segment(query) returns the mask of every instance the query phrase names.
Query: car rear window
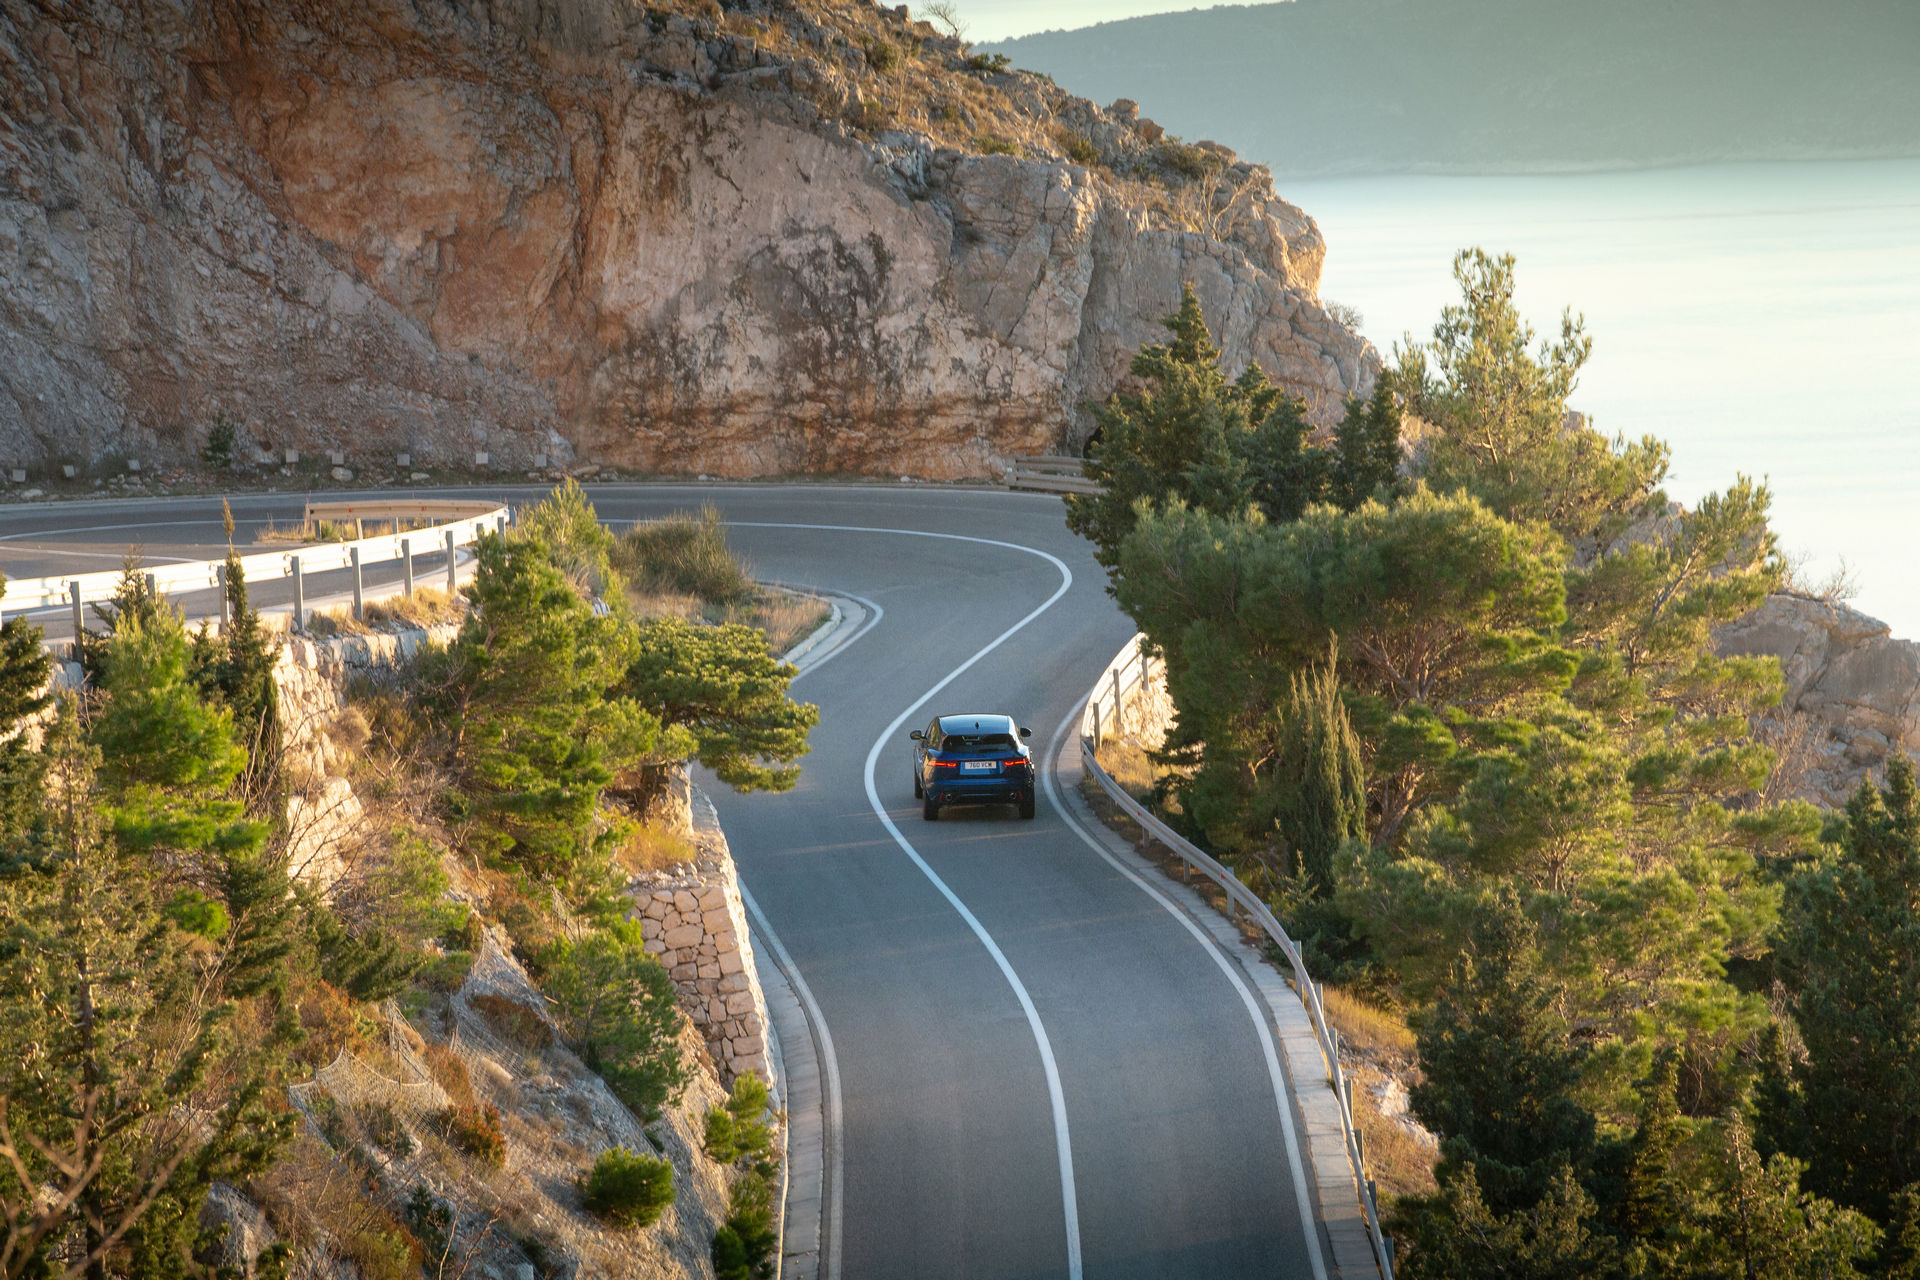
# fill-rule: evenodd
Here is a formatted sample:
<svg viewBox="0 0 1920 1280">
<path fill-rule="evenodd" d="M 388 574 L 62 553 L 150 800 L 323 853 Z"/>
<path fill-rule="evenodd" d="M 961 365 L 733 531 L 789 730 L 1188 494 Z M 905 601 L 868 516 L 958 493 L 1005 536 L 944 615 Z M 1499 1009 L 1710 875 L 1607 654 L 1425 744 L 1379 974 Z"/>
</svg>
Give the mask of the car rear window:
<svg viewBox="0 0 1920 1280">
<path fill-rule="evenodd" d="M 976 751 L 1014 749 L 1015 745 L 1013 738 L 1006 734 L 948 734 L 941 742 L 940 751 Z"/>
</svg>

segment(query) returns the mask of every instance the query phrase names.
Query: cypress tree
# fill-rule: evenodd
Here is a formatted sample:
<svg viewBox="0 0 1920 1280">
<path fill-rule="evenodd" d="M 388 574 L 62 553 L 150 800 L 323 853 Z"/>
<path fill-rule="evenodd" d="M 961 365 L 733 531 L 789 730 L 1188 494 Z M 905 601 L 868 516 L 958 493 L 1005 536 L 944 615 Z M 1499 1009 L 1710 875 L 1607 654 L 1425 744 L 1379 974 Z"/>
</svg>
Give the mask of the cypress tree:
<svg viewBox="0 0 1920 1280">
<path fill-rule="evenodd" d="M 1277 825 L 1298 856 L 1298 871 L 1317 896 L 1332 892 L 1334 857 L 1346 843 L 1366 839 L 1366 788 L 1359 741 L 1350 724 L 1331 660 L 1292 677 L 1284 719 L 1286 726 L 1283 753 L 1276 767 L 1283 795 Z"/>
</svg>

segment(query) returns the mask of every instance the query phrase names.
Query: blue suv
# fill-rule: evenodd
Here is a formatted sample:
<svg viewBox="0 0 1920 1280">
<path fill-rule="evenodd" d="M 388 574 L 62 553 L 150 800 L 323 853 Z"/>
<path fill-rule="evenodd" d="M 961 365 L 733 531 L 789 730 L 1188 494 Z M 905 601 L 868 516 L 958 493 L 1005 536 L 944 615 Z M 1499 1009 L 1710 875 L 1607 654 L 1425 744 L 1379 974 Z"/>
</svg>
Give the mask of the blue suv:
<svg viewBox="0 0 1920 1280">
<path fill-rule="evenodd" d="M 923 818 L 935 822 L 942 807 L 959 804 L 1018 804 L 1021 819 L 1034 818 L 1036 776 L 1033 763 L 1022 741 L 1032 734 L 1005 714 L 941 715 L 909 735 L 914 742 L 914 796 L 923 800 Z"/>
</svg>

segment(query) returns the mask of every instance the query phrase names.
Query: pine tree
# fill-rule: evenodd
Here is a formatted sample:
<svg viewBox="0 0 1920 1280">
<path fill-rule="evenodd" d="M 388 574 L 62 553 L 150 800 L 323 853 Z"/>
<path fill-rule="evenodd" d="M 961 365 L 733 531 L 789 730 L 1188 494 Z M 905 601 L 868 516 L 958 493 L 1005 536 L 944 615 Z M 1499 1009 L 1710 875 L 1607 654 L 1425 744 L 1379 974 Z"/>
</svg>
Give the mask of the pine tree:
<svg viewBox="0 0 1920 1280">
<path fill-rule="evenodd" d="M 1799 1072 L 1800 1126 L 1813 1187 L 1884 1221 L 1894 1190 L 1920 1181 L 1920 795 L 1911 761 L 1898 756 L 1889 764 L 1884 792 L 1865 781 L 1849 802 L 1840 856 L 1801 874 L 1791 886 L 1779 956 L 1807 1053 Z"/>
<path fill-rule="evenodd" d="M 1456 256 L 1453 272 L 1462 292 L 1462 304 L 1445 308 L 1429 344 L 1400 348 L 1392 383 L 1406 397 L 1408 412 L 1437 428 L 1426 442 L 1425 478 L 1440 492 L 1463 487 L 1507 520 L 1546 522 L 1572 545 L 1606 545 L 1633 521 L 1660 508 L 1668 457 L 1666 445 L 1650 437 L 1636 443 L 1610 442 L 1586 429 L 1569 429 L 1567 402 L 1593 346 L 1581 320 L 1565 312 L 1558 341 L 1532 348 L 1535 335 L 1514 306 L 1514 259 L 1472 248 Z"/>
<path fill-rule="evenodd" d="M 277 768 L 281 743 L 277 686 L 273 677 L 277 645 L 267 633 L 256 610 L 251 605 L 243 564 L 232 544 L 233 523 L 231 513 L 223 502 L 223 515 L 229 543 L 223 577 L 229 622 L 219 640 L 197 639 L 195 675 L 203 688 L 216 695 L 232 713 L 235 728 L 249 755 L 251 773 L 265 778 Z"/>
<path fill-rule="evenodd" d="M 1380 494 L 1391 494 L 1398 487 L 1402 452 L 1400 439 L 1401 410 L 1388 378 L 1380 379 L 1371 397 L 1349 399 L 1344 417 L 1336 429 L 1328 497 L 1348 512 Z"/>
<path fill-rule="evenodd" d="M 690 755 L 694 740 L 686 730 L 667 726 L 637 702 L 616 692 L 636 657 L 634 630 L 622 613 L 595 609 L 554 563 L 547 544 L 528 532 L 504 538 L 489 534 L 476 545 L 477 573 L 467 592 L 475 607 L 450 653 L 456 752 L 477 823 L 476 839 L 488 852 L 508 858 L 538 875 L 566 879 L 605 856 L 608 831 L 599 821 L 601 793 L 619 771 Z"/>
<path fill-rule="evenodd" d="M 1639 1255 L 1638 1271 L 1643 1274 L 1666 1274 L 1690 1238 L 1687 1205 L 1675 1162 L 1689 1134 L 1689 1127 L 1680 1115 L 1677 1099 L 1677 1054 L 1664 1051 L 1656 1061 L 1654 1075 L 1643 1085 L 1643 1113 L 1627 1152 L 1626 1178 L 1616 1216 L 1620 1233 L 1631 1241 Z"/>
<path fill-rule="evenodd" d="M 1437 1172 L 1443 1183 L 1469 1165 L 1474 1167 L 1487 1204 L 1497 1215 L 1531 1207 L 1545 1195 L 1559 1168 L 1571 1168 L 1577 1177 L 1592 1164 L 1597 1146 L 1595 1119 L 1578 1101 L 1582 1057 L 1565 1022 L 1553 1009 L 1554 990 L 1540 969 L 1533 931 L 1511 898 L 1488 902 L 1474 931 L 1472 948 L 1455 966 L 1451 986 L 1431 1010 L 1414 1019 L 1424 1080 L 1411 1091 L 1411 1107 L 1423 1124 L 1442 1135 L 1442 1159 Z"/>
<path fill-rule="evenodd" d="M 1236 516 L 1253 506 L 1274 520 L 1291 520 L 1325 495 L 1328 469 L 1324 451 L 1309 445 L 1305 404 L 1275 387 L 1255 364 L 1230 383 L 1220 367 L 1221 353 L 1209 334 L 1191 285 L 1184 289 L 1180 312 L 1162 322 L 1172 335 L 1168 343 L 1143 347 L 1129 366 L 1142 390 L 1117 394 L 1094 412 L 1098 426 L 1085 471 L 1103 487 L 1099 494 L 1067 497 L 1067 527 L 1094 542 L 1096 560 L 1114 570 L 1121 544 L 1135 524 L 1137 504 L 1145 500 L 1159 507 L 1177 501 L 1217 516 Z"/>
<path fill-rule="evenodd" d="M 43 811 L 41 796 L 46 763 L 28 733 L 28 722 L 42 713 L 49 704 L 48 683 L 52 663 L 41 646 L 42 632 L 23 618 L 13 616 L 0 625 L 0 871 L 38 858 L 43 840 Z M 0 576 L 0 598 L 4 597 L 4 576 Z"/>
<path fill-rule="evenodd" d="M 818 721 L 818 708 L 789 700 L 786 690 L 798 669 L 778 661 L 769 653 L 764 633 L 737 623 L 698 628 L 679 618 L 661 617 L 641 623 L 623 691 L 664 724 L 683 728 L 692 734 L 698 759 L 735 790 L 791 790 L 800 773 L 795 761 L 808 750 L 807 733 Z"/>
<path fill-rule="evenodd" d="M 1871 1257 L 1881 1234 L 1870 1218 L 1801 1191 L 1800 1178 L 1805 1166 L 1781 1153 L 1764 1162 L 1754 1149 L 1745 1118 L 1736 1109 L 1726 1119 L 1711 1209 L 1679 1274 L 1707 1280 L 1851 1280 L 1864 1275 L 1861 1266 Z"/>
</svg>

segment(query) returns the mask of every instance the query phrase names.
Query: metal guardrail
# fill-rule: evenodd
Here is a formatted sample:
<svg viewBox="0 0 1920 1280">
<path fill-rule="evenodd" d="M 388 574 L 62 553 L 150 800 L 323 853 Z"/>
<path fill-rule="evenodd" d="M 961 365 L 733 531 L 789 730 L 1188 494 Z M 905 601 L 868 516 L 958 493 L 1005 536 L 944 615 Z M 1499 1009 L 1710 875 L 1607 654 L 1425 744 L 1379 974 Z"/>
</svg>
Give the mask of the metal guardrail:
<svg viewBox="0 0 1920 1280">
<path fill-rule="evenodd" d="M 1342 1116 L 1344 1141 L 1382 1280 L 1393 1280 L 1392 1247 L 1383 1233 L 1352 1109 L 1351 1088 L 1339 1060 L 1339 1035 L 1327 1023 L 1320 986 L 1311 979 L 1298 947 L 1259 895 L 1241 883 L 1231 870 L 1178 834 L 1127 793 L 1098 763 L 1095 750 L 1108 731 L 1121 731 L 1126 695 L 1136 689 L 1144 694 L 1150 682 L 1149 658 L 1144 648 L 1145 635 L 1137 635 L 1116 656 L 1091 690 L 1083 713 L 1080 742 L 1083 765 L 1110 799 L 1155 839 L 1222 889 L 1261 929 L 1285 957 L 1294 974 L 1296 991 L 1308 1012 Z"/>
<path fill-rule="evenodd" d="M 1029 455 L 1012 457 L 1013 469 L 1007 481 L 1008 488 L 1061 493 L 1096 494 L 1102 491 L 1100 485 L 1084 477 L 1084 459 L 1054 455 Z"/>
<path fill-rule="evenodd" d="M 509 507 L 488 502 L 411 501 L 387 503 L 308 503 L 308 518 L 420 518 L 462 516 L 406 532 L 339 542 L 321 543 L 242 557 L 239 563 L 249 583 L 294 578 L 297 609 L 301 603 L 300 583 L 304 574 L 352 567 L 357 569 L 398 560 L 407 566 L 407 589 L 412 592 L 412 556 L 453 551 L 476 542 L 483 532 L 504 528 L 511 517 Z M 81 605 L 113 598 L 123 572 L 112 570 L 6 581 L 0 606 L 7 614 L 71 604 L 78 627 Z M 224 586 L 225 561 L 221 560 L 154 565 L 144 571 L 153 590 L 162 595 Z"/>
</svg>

